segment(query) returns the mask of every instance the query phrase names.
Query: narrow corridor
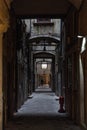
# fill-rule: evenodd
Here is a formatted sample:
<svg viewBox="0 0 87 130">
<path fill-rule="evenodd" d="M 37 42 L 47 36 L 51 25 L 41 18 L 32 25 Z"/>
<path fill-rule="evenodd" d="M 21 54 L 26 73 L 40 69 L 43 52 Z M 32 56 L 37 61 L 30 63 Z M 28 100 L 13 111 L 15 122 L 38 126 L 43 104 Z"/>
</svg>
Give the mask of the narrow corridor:
<svg viewBox="0 0 87 130">
<path fill-rule="evenodd" d="M 83 130 L 87 130 L 87 0 L 24 0 L 0 0 L 0 130 L 81 130 L 83 127 Z M 59 101 L 61 102 L 61 107 L 63 103 L 64 105 L 65 113 L 59 113 L 60 106 Z M 61 101 L 58 99 L 62 95 Z M 43 85 L 48 85 L 49 88 L 46 86 Z"/>
<path fill-rule="evenodd" d="M 82 130 L 76 125 L 69 119 L 68 114 L 64 113 L 60 113 L 58 112 L 59 108 L 59 101 L 57 96 L 52 92 L 50 88 L 38 88 L 29 98 L 22 106 L 18 111 L 18 112 L 14 114 L 14 119 L 10 122 L 9 122 L 7 127 L 6 130 L 37 130 Z"/>
</svg>

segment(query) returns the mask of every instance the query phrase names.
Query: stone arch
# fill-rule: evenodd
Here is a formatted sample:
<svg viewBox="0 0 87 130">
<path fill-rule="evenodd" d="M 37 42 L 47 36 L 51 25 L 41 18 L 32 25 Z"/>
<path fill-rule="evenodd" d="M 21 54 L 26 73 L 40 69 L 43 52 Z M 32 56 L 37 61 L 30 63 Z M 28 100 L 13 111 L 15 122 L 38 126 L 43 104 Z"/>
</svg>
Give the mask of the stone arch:
<svg viewBox="0 0 87 130">
<path fill-rule="evenodd" d="M 43 58 L 52 59 L 52 63 L 51 61 L 52 65 L 51 67 L 52 67 L 51 73 L 52 71 L 51 77 L 52 81 L 51 79 L 51 87 L 54 92 L 55 90 L 55 54 L 47 52 L 36 52 L 38 53 L 34 53 L 33 58 L 35 59 L 39 58 Z M 35 79 L 35 78 L 34 77 L 34 79 Z M 35 84 L 35 81 L 34 82 Z M 34 86 L 35 86 L 35 85 L 34 84 Z"/>
<path fill-rule="evenodd" d="M 55 56 L 53 53 L 49 52 L 40 51 L 42 52 L 38 52 L 34 53 L 33 57 L 35 58 L 39 58 L 37 57 L 42 58 L 54 58 Z"/>
<path fill-rule="evenodd" d="M 51 42 L 60 43 L 60 37 L 57 37 L 49 35 L 34 35 L 36 36 L 32 36 L 28 39 L 29 41 L 27 42 L 31 43 L 35 42 L 38 43 L 42 40 L 45 40 L 43 41 L 48 40 L 46 41 Z"/>
</svg>

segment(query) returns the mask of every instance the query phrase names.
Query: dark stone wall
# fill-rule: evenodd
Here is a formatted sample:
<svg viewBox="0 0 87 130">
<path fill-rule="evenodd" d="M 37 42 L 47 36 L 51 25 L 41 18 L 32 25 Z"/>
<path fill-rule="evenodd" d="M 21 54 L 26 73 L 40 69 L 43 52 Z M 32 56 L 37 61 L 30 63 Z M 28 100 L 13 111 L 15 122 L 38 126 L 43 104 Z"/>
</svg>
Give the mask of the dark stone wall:
<svg viewBox="0 0 87 130">
<path fill-rule="evenodd" d="M 16 56 L 16 31 L 15 16 L 14 12 L 11 8 L 10 19 L 9 23 L 10 21 L 9 25 L 10 23 L 10 25 L 6 33 L 4 33 L 3 38 L 3 112 L 4 116 L 3 116 L 5 124 L 6 122 L 6 121 L 10 119 L 12 117 L 13 113 L 15 110 L 15 88 L 16 90 L 15 86 L 16 86 L 15 78 L 16 70 L 15 72 Z"/>
</svg>

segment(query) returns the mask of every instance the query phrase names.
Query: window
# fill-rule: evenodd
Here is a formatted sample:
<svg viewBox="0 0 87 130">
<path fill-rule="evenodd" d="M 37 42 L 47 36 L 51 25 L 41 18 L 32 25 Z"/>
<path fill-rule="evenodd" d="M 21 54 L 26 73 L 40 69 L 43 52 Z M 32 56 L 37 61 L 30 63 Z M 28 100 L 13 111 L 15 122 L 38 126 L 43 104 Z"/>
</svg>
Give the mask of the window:
<svg viewBox="0 0 87 130">
<path fill-rule="evenodd" d="M 50 18 L 37 18 L 35 23 L 33 23 L 35 27 L 36 26 L 42 26 L 40 25 L 47 26 L 53 26 L 54 24 L 51 20 Z"/>
<path fill-rule="evenodd" d="M 47 69 L 47 63 L 43 62 L 41 65 L 42 70 L 43 69 Z"/>
</svg>

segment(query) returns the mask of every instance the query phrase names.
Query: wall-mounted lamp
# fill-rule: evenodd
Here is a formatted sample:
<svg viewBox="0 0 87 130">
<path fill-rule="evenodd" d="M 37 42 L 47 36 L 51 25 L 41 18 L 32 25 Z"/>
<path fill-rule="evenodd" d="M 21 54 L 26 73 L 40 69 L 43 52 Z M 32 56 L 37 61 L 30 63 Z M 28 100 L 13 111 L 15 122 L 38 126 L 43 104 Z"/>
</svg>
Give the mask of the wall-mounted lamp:
<svg viewBox="0 0 87 130">
<path fill-rule="evenodd" d="M 81 49 L 81 53 L 85 51 L 86 50 L 86 46 L 87 38 L 85 37 L 83 37 Z"/>
<path fill-rule="evenodd" d="M 81 53 L 85 51 L 86 49 L 87 36 L 78 35 L 77 37 L 80 39 L 82 39 L 81 52 Z"/>
<path fill-rule="evenodd" d="M 79 35 L 78 34 L 77 38 L 83 38 L 85 36 Z"/>
</svg>

